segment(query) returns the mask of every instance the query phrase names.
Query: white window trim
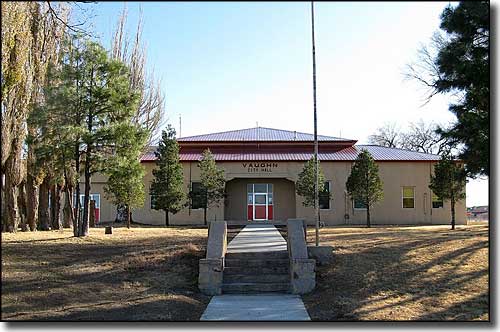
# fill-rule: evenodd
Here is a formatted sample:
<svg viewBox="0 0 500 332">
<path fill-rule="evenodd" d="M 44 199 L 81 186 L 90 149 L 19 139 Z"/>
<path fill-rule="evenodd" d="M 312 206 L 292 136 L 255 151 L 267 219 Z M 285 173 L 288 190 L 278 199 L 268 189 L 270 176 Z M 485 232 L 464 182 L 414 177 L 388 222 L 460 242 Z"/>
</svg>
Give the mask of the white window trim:
<svg viewBox="0 0 500 332">
<path fill-rule="evenodd" d="M 327 211 L 332 209 L 332 207 L 331 200 L 332 202 L 331 193 L 331 183 L 332 181 L 330 180 L 328 180 L 324 182 L 328 183 L 328 187 L 330 195 L 329 202 L 329 208 L 325 209 L 324 208 L 320 208 L 320 210 Z M 318 204 L 319 206 L 319 201 Z"/>
<path fill-rule="evenodd" d="M 415 201 L 416 193 L 415 186 L 402 186 L 401 191 L 401 208 L 405 210 L 411 209 L 415 209 L 416 205 L 416 199 Z M 404 189 L 406 188 L 413 188 L 413 207 L 411 208 L 404 207 L 404 198 L 411 198 L 409 197 L 404 197 Z"/>
</svg>

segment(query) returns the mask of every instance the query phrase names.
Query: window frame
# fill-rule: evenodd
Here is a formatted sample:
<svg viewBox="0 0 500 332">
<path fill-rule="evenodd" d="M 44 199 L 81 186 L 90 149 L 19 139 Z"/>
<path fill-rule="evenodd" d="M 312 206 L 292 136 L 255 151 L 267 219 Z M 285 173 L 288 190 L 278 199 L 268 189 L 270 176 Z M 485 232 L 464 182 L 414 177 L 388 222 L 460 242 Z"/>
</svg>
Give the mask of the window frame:
<svg viewBox="0 0 500 332">
<path fill-rule="evenodd" d="M 192 210 L 203 210 L 204 208 L 203 206 L 194 208 L 193 205 L 193 200 L 191 196 L 189 208 Z M 195 183 L 199 183 L 201 188 L 201 181 L 191 181 L 191 185 L 190 192 L 193 192 L 193 184 Z"/>
<path fill-rule="evenodd" d="M 367 210 L 367 207 L 359 208 L 356 207 L 355 203 L 355 199 L 352 199 L 352 204 L 353 210 L 358 210 L 362 211 Z"/>
<path fill-rule="evenodd" d="M 416 203 L 416 193 L 415 186 L 402 186 L 401 193 L 401 208 L 404 209 L 415 209 Z M 413 192 L 413 196 L 411 197 L 406 197 L 404 196 L 404 192 L 405 188 L 411 188 Z M 405 207 L 404 204 L 404 199 L 408 199 L 411 198 L 413 199 L 413 206 L 411 207 Z"/>
<path fill-rule="evenodd" d="M 327 180 L 323 183 L 328 184 L 328 192 L 330 195 L 330 197 L 328 199 L 328 208 L 321 208 L 321 193 L 319 193 L 318 204 L 320 210 L 330 210 L 332 209 L 331 204 L 332 197 L 331 194 L 331 180 Z"/>
</svg>

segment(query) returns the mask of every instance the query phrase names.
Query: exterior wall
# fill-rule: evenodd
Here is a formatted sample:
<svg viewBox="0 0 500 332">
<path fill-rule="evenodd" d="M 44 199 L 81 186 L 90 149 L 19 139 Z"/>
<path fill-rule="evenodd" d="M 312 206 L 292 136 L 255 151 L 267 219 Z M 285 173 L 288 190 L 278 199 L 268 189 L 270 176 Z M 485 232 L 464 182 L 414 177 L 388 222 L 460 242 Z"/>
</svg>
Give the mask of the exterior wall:
<svg viewBox="0 0 500 332">
<path fill-rule="evenodd" d="M 431 162 L 378 162 L 380 176 L 383 183 L 384 198 L 371 208 L 371 224 L 449 224 L 451 220 L 450 204 L 449 200 L 444 202 L 443 208 L 432 209 L 432 193 L 428 186 L 433 167 Z M 321 166 L 325 175 L 325 179 L 331 181 L 332 197 L 329 210 L 321 210 L 321 220 L 328 224 L 366 224 L 366 209 L 354 209 L 352 202 L 345 193 L 345 183 L 350 173 L 352 162 L 322 162 Z M 415 187 L 415 207 L 411 209 L 402 207 L 402 186 Z M 456 204 L 456 224 L 466 224 L 466 214 L 465 199 Z M 300 202 L 297 206 L 297 217 L 306 219 L 311 222 L 314 220 L 313 208 L 304 208 Z M 349 219 L 344 219 L 344 215 L 349 215 Z"/>
<path fill-rule="evenodd" d="M 384 199 L 371 208 L 372 224 L 449 224 L 451 219 L 450 203 L 445 200 L 443 208 L 432 209 L 432 194 L 428 186 L 433 162 L 403 162 L 378 162 L 381 179 L 383 181 Z M 274 197 L 275 220 L 284 220 L 295 217 L 313 222 L 314 218 L 313 208 L 302 206 L 303 198 L 294 194 L 294 184 L 305 162 L 221 162 L 217 166 L 224 168 L 230 201 L 225 203 L 231 205 L 225 207 L 223 202 L 208 209 L 207 220 L 229 220 L 241 214 L 240 208 L 246 208 L 246 183 L 274 183 Z M 362 224 L 366 223 L 366 210 L 355 210 L 345 191 L 345 183 L 350 172 L 352 162 L 322 162 L 321 166 L 325 175 L 325 180 L 331 181 L 331 198 L 330 209 L 321 211 L 321 219 L 326 225 Z M 146 193 L 145 203 L 143 208 L 133 210 L 133 220 L 136 222 L 155 225 L 163 225 L 165 221 L 164 211 L 157 211 L 150 208 L 149 188 L 152 181 L 152 170 L 155 166 L 155 162 L 144 162 L 146 173 L 144 180 Z M 94 175 L 91 193 L 101 193 L 101 203 L 100 212 L 102 221 L 114 220 L 116 213 L 116 207 L 107 201 L 104 194 L 105 176 Z M 170 224 L 175 225 L 188 225 L 203 224 L 203 209 L 192 209 L 186 208 L 175 215 L 170 215 Z M 191 182 L 200 180 L 200 173 L 196 162 L 183 162 L 184 186 L 187 194 Z M 402 206 L 402 186 L 415 186 L 415 208 L 405 210 Z M 465 199 L 456 204 L 456 224 L 466 224 Z M 242 196 L 241 204 L 233 204 L 232 195 Z M 242 215 L 246 215 L 245 209 Z"/>
<path fill-rule="evenodd" d="M 285 221 L 290 218 L 295 218 L 296 212 L 296 200 L 295 187 L 293 182 L 285 179 L 238 178 L 229 181 L 226 185 L 227 199 L 225 203 L 225 219 L 229 221 L 240 221 L 247 220 L 247 184 L 256 183 L 266 183 L 273 184 L 273 221 Z"/>
</svg>

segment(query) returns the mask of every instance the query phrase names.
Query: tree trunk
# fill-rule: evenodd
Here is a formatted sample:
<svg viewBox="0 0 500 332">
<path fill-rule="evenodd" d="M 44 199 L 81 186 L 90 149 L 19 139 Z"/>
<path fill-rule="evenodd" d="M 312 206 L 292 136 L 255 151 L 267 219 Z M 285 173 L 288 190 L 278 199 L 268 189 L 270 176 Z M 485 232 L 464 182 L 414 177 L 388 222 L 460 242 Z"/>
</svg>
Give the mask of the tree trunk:
<svg viewBox="0 0 500 332">
<path fill-rule="evenodd" d="M 206 227 L 207 223 L 207 207 L 205 207 L 204 210 L 204 224 Z"/>
<path fill-rule="evenodd" d="M 50 186 L 49 181 L 50 181 L 47 175 L 40 186 L 39 193 L 39 206 L 38 211 L 39 229 L 46 231 L 50 229 L 49 224 L 50 226 L 49 205 L 49 192 Z"/>
<path fill-rule="evenodd" d="M 35 148 L 33 144 L 28 144 L 28 150 L 26 160 L 27 165 L 26 188 L 26 217 L 28 226 L 31 231 L 36 231 L 38 220 L 38 207 L 39 197 L 38 199 L 39 191 L 38 185 L 36 182 L 36 178 L 32 175 L 36 174 L 36 163 Z M 36 127 L 29 125 L 28 130 L 31 136 L 36 136 Z"/>
<path fill-rule="evenodd" d="M 452 197 L 451 202 L 451 229 L 454 230 L 455 230 L 455 201 Z"/>
<path fill-rule="evenodd" d="M 95 200 L 90 200 L 89 221 L 90 227 L 95 227 L 96 220 L 95 217 Z"/>
<path fill-rule="evenodd" d="M 88 236 L 89 230 L 89 217 L 90 201 L 91 179 L 91 173 L 90 166 L 91 168 L 92 146 L 92 142 L 86 142 L 87 147 L 85 153 L 84 176 L 85 181 L 84 194 L 84 198 L 83 219 L 81 223 L 80 233 L 79 236 Z M 86 116 L 87 120 L 87 131 L 89 134 L 92 133 L 93 127 L 93 118 L 92 109 L 89 109 Z M 94 72 L 92 68 L 91 77 L 91 86 L 94 75 Z M 90 100 L 92 97 L 90 94 Z"/>
<path fill-rule="evenodd" d="M 65 196 L 63 212 L 63 228 L 70 228 L 72 223 L 72 219 L 73 214 L 72 209 L 72 194 L 70 189 L 68 185 L 66 183 L 65 188 Z"/>
<path fill-rule="evenodd" d="M 130 229 L 131 223 L 131 214 L 129 205 L 126 206 L 127 212 L 127 228 Z"/>
<path fill-rule="evenodd" d="M 91 179 L 90 168 L 90 164 L 88 160 L 86 160 L 85 167 L 85 181 L 84 198 L 83 217 L 80 230 L 79 236 L 88 236 L 89 232 L 90 202 Z"/>
<path fill-rule="evenodd" d="M 5 217 L 3 229 L 10 232 L 16 232 L 19 225 L 19 208 L 17 203 L 18 187 L 23 179 L 23 165 L 21 160 L 22 148 L 25 137 L 24 121 L 18 119 L 12 130 L 13 130 L 12 143 L 9 156 L 5 160 L 4 170 L 5 174 L 5 190 L 4 194 L 5 204 Z M 2 147 L 8 143 L 2 140 Z M 5 157 L 2 154 L 2 161 Z"/>
<path fill-rule="evenodd" d="M 61 202 L 61 186 L 56 184 L 51 187 L 51 193 L 50 197 L 51 205 L 50 212 L 51 210 L 51 226 L 52 230 L 58 230 L 62 229 L 62 225 L 60 216 Z"/>
<path fill-rule="evenodd" d="M 122 222 L 126 222 L 128 217 L 127 216 L 127 212 L 126 205 L 122 204 L 118 204 L 117 207 L 117 212 L 115 220 L 115 222 L 122 223 Z"/>
<path fill-rule="evenodd" d="M 75 191 L 76 201 L 74 205 L 74 210 L 73 231 L 75 237 L 79 236 L 80 232 L 81 216 L 80 211 L 81 207 L 80 202 L 80 158 L 79 143 L 76 143 L 74 152 L 75 154 L 74 159 L 75 157 L 75 170 L 77 177 L 77 181 L 75 187 Z"/>
<path fill-rule="evenodd" d="M 369 228 L 371 227 L 370 212 L 370 207 L 367 203 L 367 215 L 366 213 L 367 219 L 367 227 Z"/>
<path fill-rule="evenodd" d="M 55 218 L 56 212 L 55 214 L 56 204 L 55 205 L 56 198 L 56 185 L 51 185 L 50 190 L 49 200 L 50 204 L 49 212 L 50 210 L 50 225 L 52 230 L 58 229 L 57 226 L 56 224 L 55 226 Z"/>
<path fill-rule="evenodd" d="M 4 175 L 3 170 L 2 170 L 0 182 L 0 204 L 1 208 L 0 211 L 0 219 L 1 221 L 0 226 L 0 230 L 3 231 L 3 227 L 6 216 L 5 196 L 4 191 Z"/>
<path fill-rule="evenodd" d="M 169 224 L 169 213 L 167 209 L 165 212 L 165 224 L 168 228 Z"/>
<path fill-rule="evenodd" d="M 26 196 L 25 185 L 25 181 L 23 181 L 18 187 L 18 205 L 20 220 L 20 226 L 22 231 L 24 232 L 29 230 L 27 223 L 26 216 L 27 211 L 26 204 Z"/>
<path fill-rule="evenodd" d="M 26 184 L 26 216 L 27 220 L 26 221 L 30 230 L 35 231 L 37 226 L 38 218 L 39 196 L 38 198 L 39 193 L 39 189 L 35 182 L 35 178 L 30 174 L 30 170 L 28 169 Z"/>
<path fill-rule="evenodd" d="M 10 156 L 7 160 L 6 164 L 5 183 L 5 218 L 3 228 L 4 231 L 12 232 L 16 232 L 18 228 L 19 224 L 19 211 L 17 201 L 18 189 L 18 185 L 16 179 L 16 172 L 19 172 L 15 168 L 20 166 L 15 164 L 15 160 Z"/>
</svg>

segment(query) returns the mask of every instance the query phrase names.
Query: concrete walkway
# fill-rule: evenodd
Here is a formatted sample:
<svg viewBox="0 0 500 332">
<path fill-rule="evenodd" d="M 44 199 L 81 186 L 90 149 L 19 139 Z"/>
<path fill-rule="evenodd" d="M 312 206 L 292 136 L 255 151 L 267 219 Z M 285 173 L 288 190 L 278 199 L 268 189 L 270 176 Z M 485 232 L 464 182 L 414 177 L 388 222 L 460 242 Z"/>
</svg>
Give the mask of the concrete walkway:
<svg viewBox="0 0 500 332">
<path fill-rule="evenodd" d="M 214 296 L 200 319 L 203 321 L 308 321 L 311 320 L 299 295 L 286 294 L 260 295 L 237 295 L 229 294 L 227 295 Z"/>
<path fill-rule="evenodd" d="M 308 321 L 310 318 L 307 312 L 300 296 L 291 294 L 264 294 L 246 295 L 228 294 L 213 297 L 200 319 L 203 321 Z M 272 225 L 267 224 L 257 225 L 248 225 L 239 233 L 235 236 L 228 246 L 227 253 L 262 252 L 287 251 L 287 244 L 277 229 Z"/>
<path fill-rule="evenodd" d="M 276 228 L 275 226 L 268 224 L 264 224 L 260 225 L 256 224 L 252 224 L 244 227 L 232 240 L 228 245 L 227 250 L 228 253 L 260 252 L 279 251 L 287 251 L 287 243 Z"/>
</svg>

